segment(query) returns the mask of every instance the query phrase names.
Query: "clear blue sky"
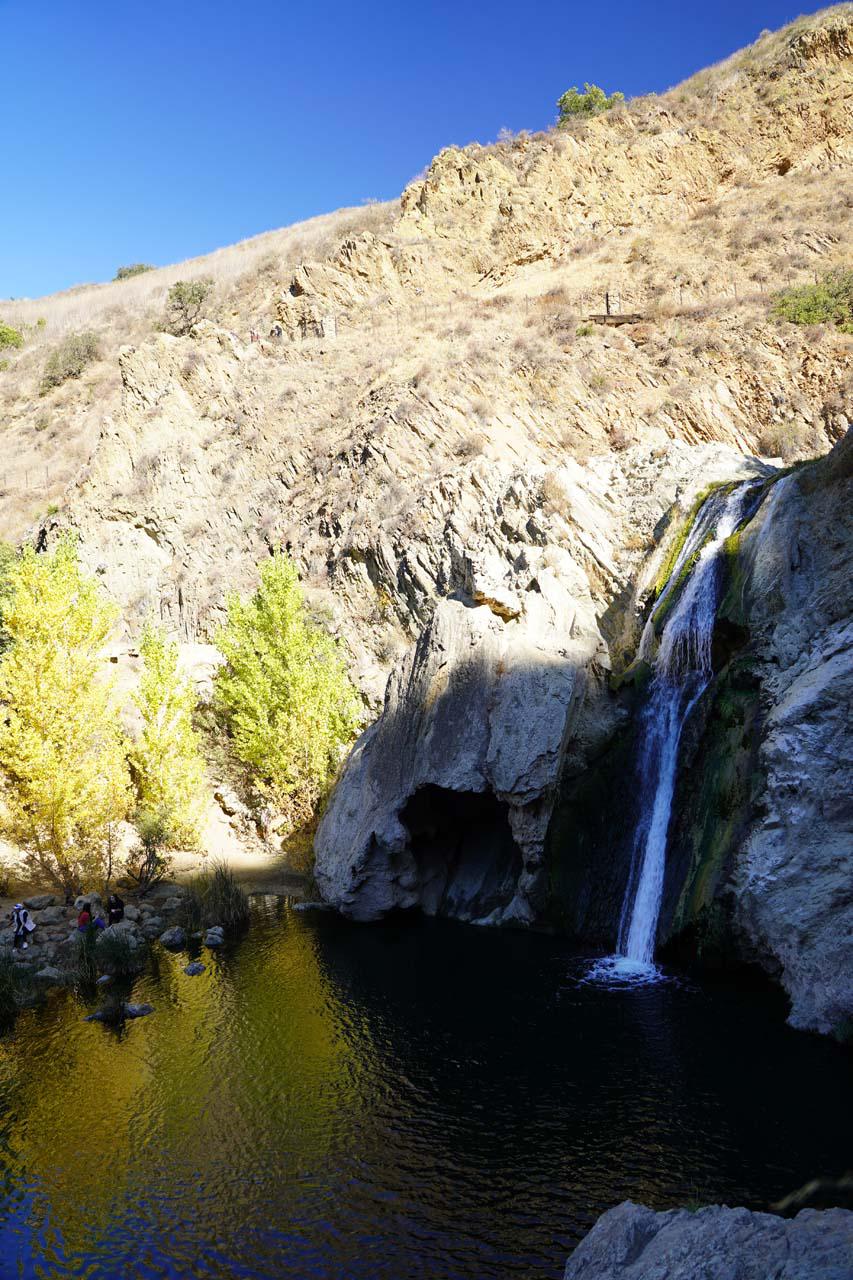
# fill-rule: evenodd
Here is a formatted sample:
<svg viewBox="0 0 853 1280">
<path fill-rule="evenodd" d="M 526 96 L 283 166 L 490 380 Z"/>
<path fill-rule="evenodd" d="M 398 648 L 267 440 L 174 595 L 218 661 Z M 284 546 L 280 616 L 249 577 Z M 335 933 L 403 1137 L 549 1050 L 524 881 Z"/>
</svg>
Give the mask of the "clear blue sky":
<svg viewBox="0 0 853 1280">
<path fill-rule="evenodd" d="M 0 297 L 41 295 L 84 281 L 110 279 L 118 265 L 140 260 L 164 265 L 333 208 L 394 197 L 444 144 L 493 141 L 501 127 L 538 129 L 554 121 L 554 101 L 565 88 L 588 80 L 630 95 L 664 89 L 814 6 L 791 0 L 611 0 L 606 4 L 565 0 L 456 0 L 438 3 L 244 0 L 238 6 L 214 0 L 0 0 L 0 75 L 4 121 L 0 159 Z"/>
</svg>

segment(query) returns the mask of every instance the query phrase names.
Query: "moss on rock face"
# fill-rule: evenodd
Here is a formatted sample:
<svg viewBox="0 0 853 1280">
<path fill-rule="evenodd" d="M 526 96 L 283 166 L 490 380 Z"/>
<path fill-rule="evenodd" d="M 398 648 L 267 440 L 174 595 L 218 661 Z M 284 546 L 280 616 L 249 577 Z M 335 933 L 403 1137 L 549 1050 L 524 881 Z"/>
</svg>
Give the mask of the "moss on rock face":
<svg viewBox="0 0 853 1280">
<path fill-rule="evenodd" d="M 705 918 L 704 933 L 708 934 L 709 921 L 715 925 L 706 938 L 700 928 L 697 939 L 721 947 L 721 920 L 717 911 L 719 894 L 724 887 L 734 855 L 749 826 L 761 786 L 758 764 L 759 683 L 749 658 L 735 657 L 716 678 L 684 744 L 677 803 L 670 831 L 666 887 L 661 920 L 661 938 L 672 938 Z"/>
<path fill-rule="evenodd" d="M 731 489 L 734 482 L 715 482 L 705 487 L 696 497 L 683 524 L 678 530 L 666 555 L 656 579 L 653 592 L 654 598 L 658 599 L 666 587 L 687 539 L 705 502 L 712 493 L 719 489 Z M 696 561 L 693 557 L 690 564 Z"/>
</svg>

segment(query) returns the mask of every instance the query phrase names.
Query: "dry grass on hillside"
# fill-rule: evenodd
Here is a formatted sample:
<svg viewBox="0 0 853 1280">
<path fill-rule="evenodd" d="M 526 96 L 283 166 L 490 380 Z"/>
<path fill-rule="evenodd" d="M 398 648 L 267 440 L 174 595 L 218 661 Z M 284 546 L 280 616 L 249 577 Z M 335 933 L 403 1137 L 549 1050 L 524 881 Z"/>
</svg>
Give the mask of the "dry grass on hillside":
<svg viewBox="0 0 853 1280">
<path fill-rule="evenodd" d="M 827 386 L 832 368 L 850 367 L 850 342 L 834 332 L 803 332 L 769 320 L 772 293 L 782 285 L 804 283 L 851 258 L 850 118 L 839 117 L 837 96 L 850 92 L 849 66 L 832 41 L 849 39 L 853 4 L 802 19 L 666 93 L 639 99 L 591 123 L 465 150 L 465 163 L 483 169 L 487 208 L 458 185 L 442 183 L 439 161 L 427 218 L 419 222 L 394 202 L 326 215 L 171 267 L 34 301 L 0 302 L 0 319 L 24 331 L 25 346 L 0 360 L 0 536 L 20 538 L 30 522 L 65 502 L 87 470 L 100 433 L 120 417 L 119 346 L 143 344 L 162 325 L 167 291 L 177 279 L 214 278 L 209 316 L 244 341 L 252 327 L 266 334 L 296 269 L 311 262 L 311 279 L 346 282 L 349 300 L 326 305 L 338 320 L 338 339 L 267 345 L 251 371 L 259 385 L 246 387 L 233 456 L 219 461 L 223 483 L 255 433 L 275 427 L 279 443 L 326 475 L 328 511 L 338 519 L 334 467 L 341 469 L 341 503 L 354 501 L 345 460 L 371 441 L 381 451 L 382 423 L 393 424 L 395 457 L 388 465 L 387 502 L 426 461 L 434 473 L 477 457 L 511 456 L 525 435 L 556 455 L 626 445 L 647 429 L 701 439 L 720 383 L 731 386 L 756 416 L 741 444 L 794 455 L 827 445 L 818 420 L 824 408 L 830 438 L 848 407 L 848 388 Z M 42 394 L 44 363 L 70 333 L 94 332 L 101 354 L 81 374 Z M 367 258 L 351 265 L 339 246 L 368 232 L 379 236 L 398 275 L 394 296 Z M 631 333 L 589 328 L 588 315 L 603 310 L 605 293 L 647 320 Z M 824 100 L 827 138 L 800 137 L 804 107 Z M 706 160 L 738 137 L 736 164 L 711 181 Z M 189 349 L 181 376 L 190 390 L 197 354 Z M 787 128 L 800 151 L 795 165 L 785 150 Z"/>
</svg>

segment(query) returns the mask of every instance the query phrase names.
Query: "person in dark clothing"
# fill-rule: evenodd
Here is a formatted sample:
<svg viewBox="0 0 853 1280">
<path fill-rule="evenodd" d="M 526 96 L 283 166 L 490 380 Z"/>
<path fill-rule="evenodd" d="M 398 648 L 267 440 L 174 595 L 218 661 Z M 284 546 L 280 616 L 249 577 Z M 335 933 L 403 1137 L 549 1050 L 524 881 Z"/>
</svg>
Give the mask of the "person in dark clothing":
<svg viewBox="0 0 853 1280">
<path fill-rule="evenodd" d="M 111 893 L 108 898 L 108 911 L 109 923 L 111 926 L 121 921 L 124 917 L 124 904 L 122 899 L 115 893 Z"/>
<path fill-rule="evenodd" d="M 29 936 L 35 928 L 35 923 L 32 919 L 29 912 L 22 903 L 17 903 L 12 911 L 11 918 L 14 929 L 14 936 L 13 943 L 14 949 L 27 949 L 29 945 Z"/>
</svg>

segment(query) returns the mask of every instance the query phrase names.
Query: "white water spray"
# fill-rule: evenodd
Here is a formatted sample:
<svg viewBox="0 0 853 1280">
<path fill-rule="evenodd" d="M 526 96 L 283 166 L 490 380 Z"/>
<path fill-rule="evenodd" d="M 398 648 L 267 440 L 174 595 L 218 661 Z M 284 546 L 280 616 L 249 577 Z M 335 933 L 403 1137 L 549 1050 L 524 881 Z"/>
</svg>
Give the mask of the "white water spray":
<svg viewBox="0 0 853 1280">
<path fill-rule="evenodd" d="M 681 551 L 657 607 L 670 596 L 684 570 L 695 556 L 695 563 L 663 629 L 641 725 L 642 750 L 638 770 L 640 816 L 635 830 L 629 879 L 623 903 L 618 940 L 618 954 L 598 962 L 589 974 L 589 979 L 622 982 L 648 982 L 659 975 L 652 961 L 663 892 L 668 832 L 675 786 L 680 741 L 685 723 L 712 676 L 711 645 L 720 585 L 720 553 L 726 540 L 741 523 L 748 498 L 757 483 L 751 480 L 726 493 L 713 493 L 703 505 Z M 651 618 L 643 633 L 639 654 L 647 657 L 653 643 L 654 631 Z"/>
</svg>

